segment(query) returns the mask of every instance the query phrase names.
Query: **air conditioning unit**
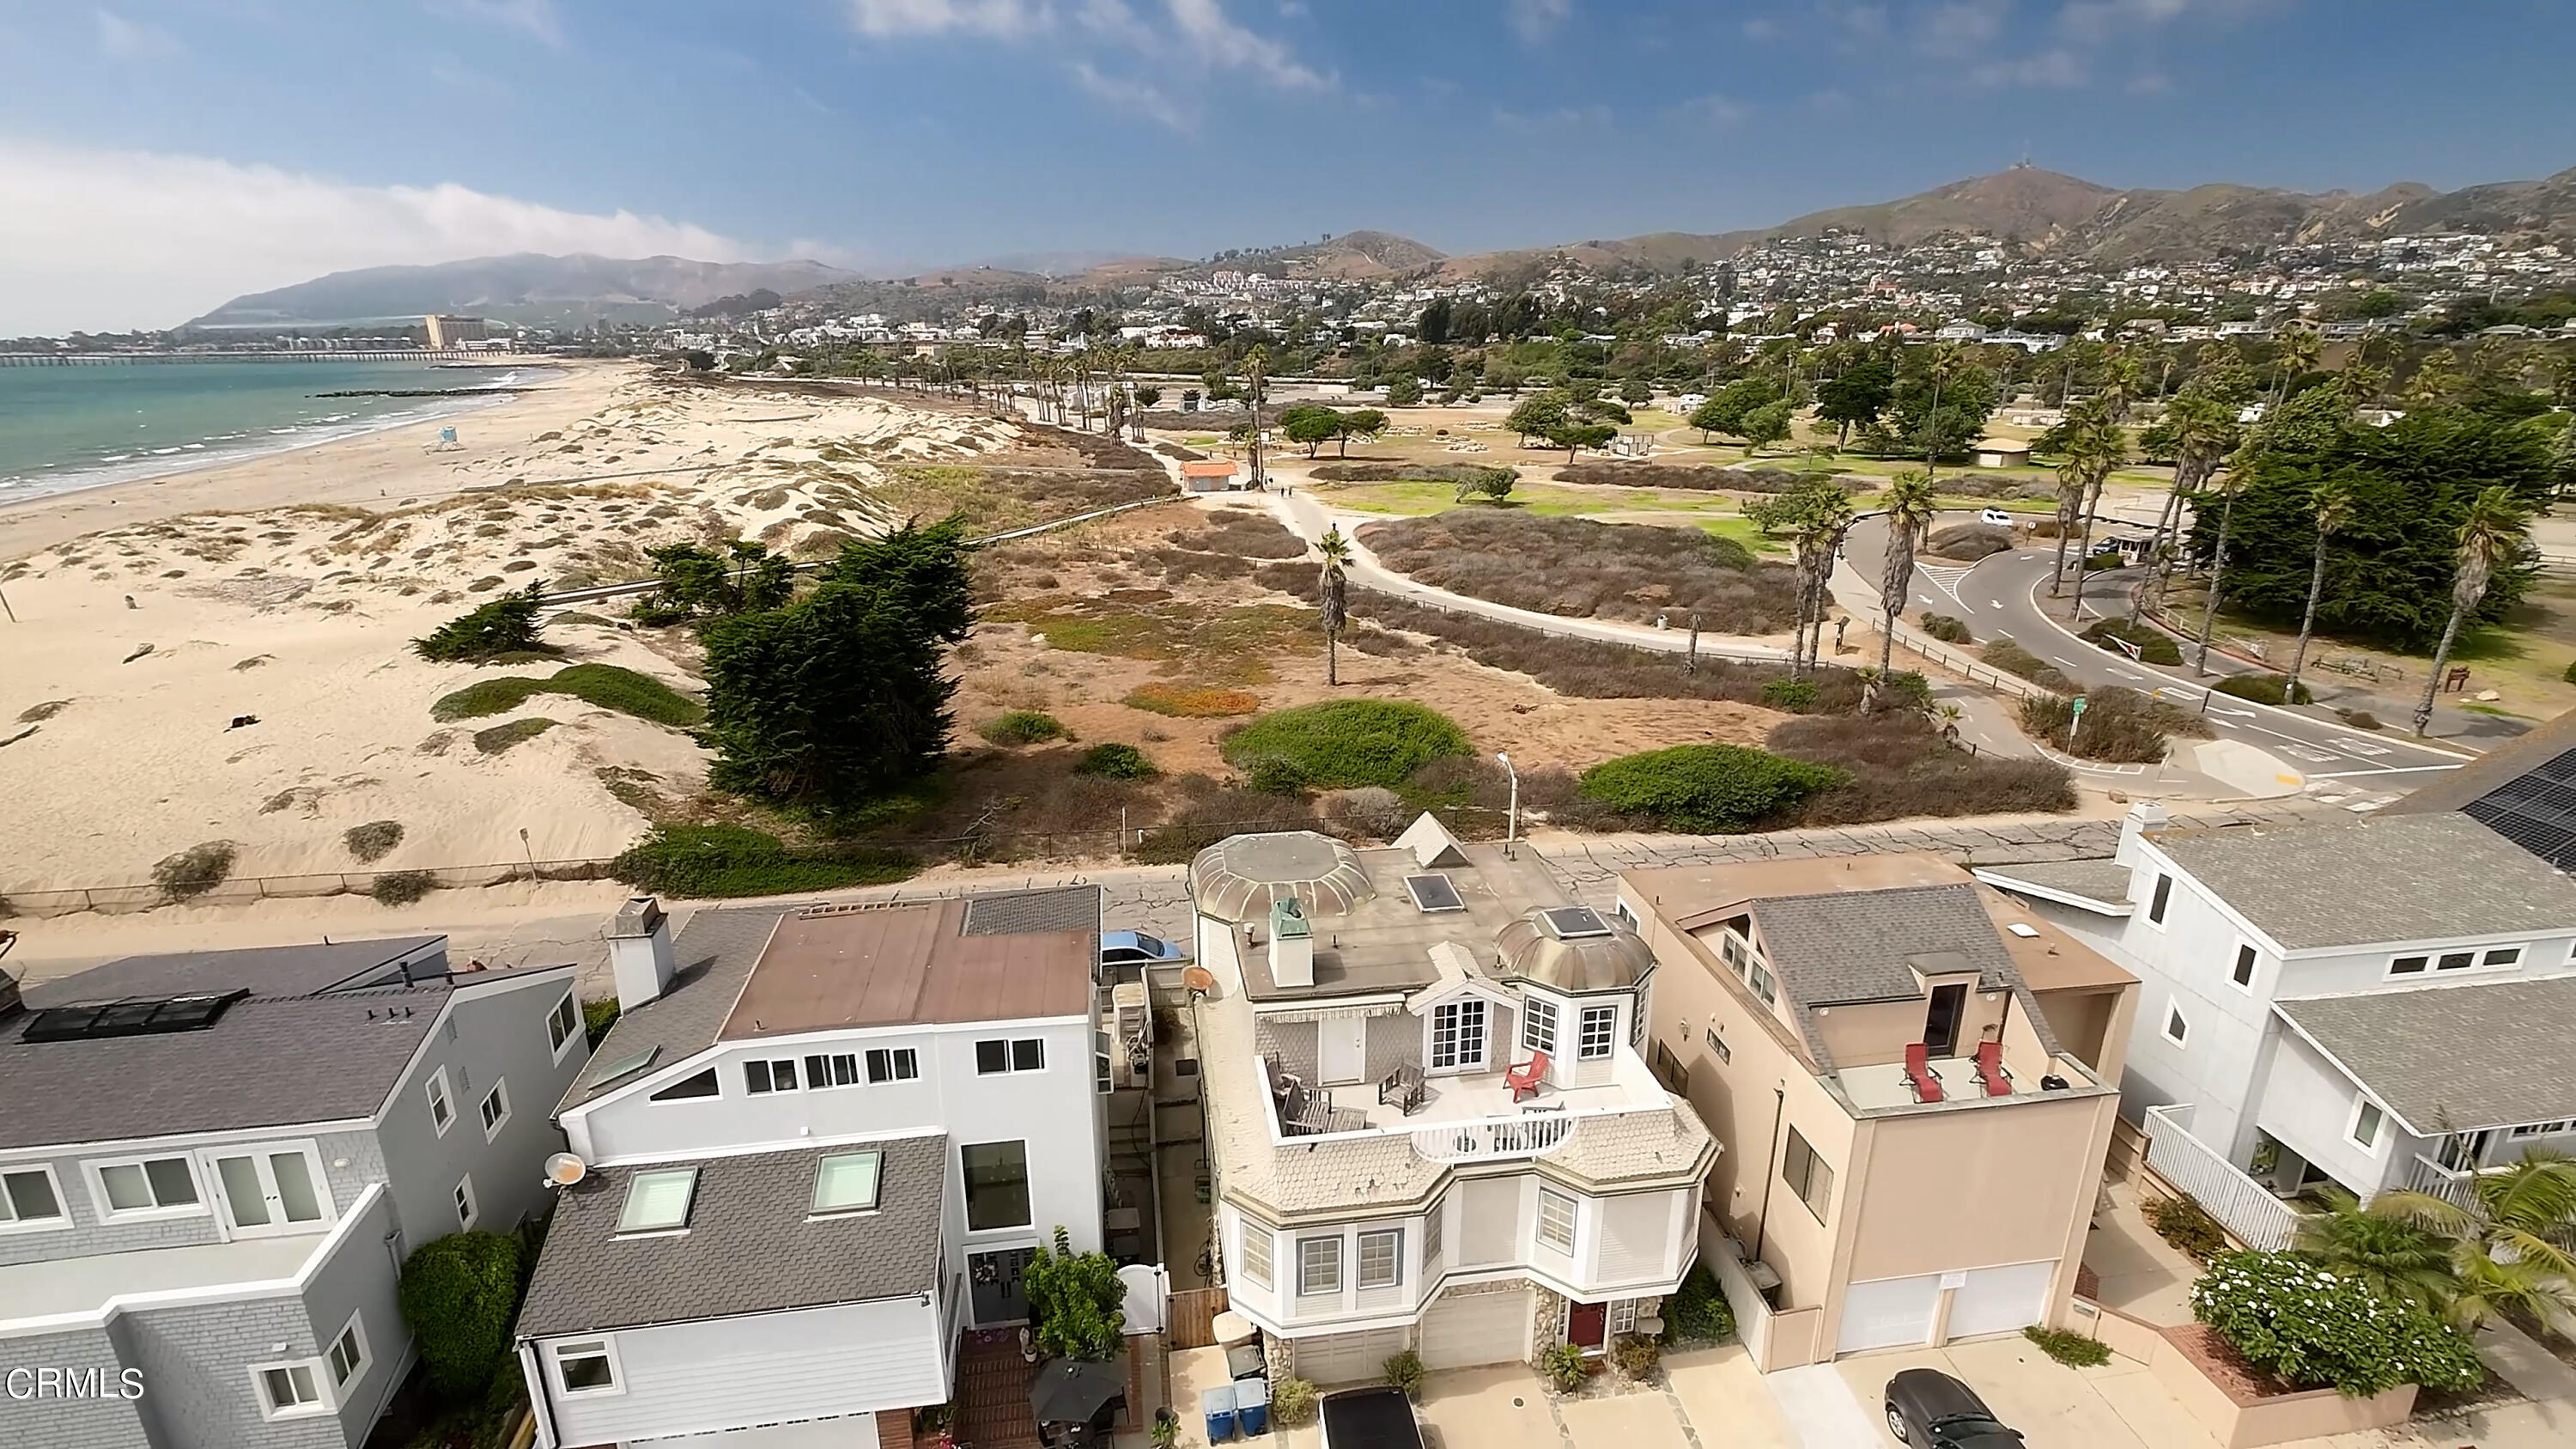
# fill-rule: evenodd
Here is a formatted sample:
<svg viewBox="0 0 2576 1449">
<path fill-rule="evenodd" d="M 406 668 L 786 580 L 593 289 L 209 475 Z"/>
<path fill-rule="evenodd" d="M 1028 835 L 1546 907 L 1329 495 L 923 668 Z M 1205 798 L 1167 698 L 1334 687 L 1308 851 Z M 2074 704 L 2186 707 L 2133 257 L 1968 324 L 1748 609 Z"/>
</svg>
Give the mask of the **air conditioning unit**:
<svg viewBox="0 0 2576 1449">
<path fill-rule="evenodd" d="M 1112 1079 L 1115 1087 L 1150 1089 L 1153 1084 L 1152 1048 L 1153 1042 L 1153 1017 L 1148 989 L 1142 981 L 1116 984 L 1111 991 L 1113 1052 Z"/>
</svg>

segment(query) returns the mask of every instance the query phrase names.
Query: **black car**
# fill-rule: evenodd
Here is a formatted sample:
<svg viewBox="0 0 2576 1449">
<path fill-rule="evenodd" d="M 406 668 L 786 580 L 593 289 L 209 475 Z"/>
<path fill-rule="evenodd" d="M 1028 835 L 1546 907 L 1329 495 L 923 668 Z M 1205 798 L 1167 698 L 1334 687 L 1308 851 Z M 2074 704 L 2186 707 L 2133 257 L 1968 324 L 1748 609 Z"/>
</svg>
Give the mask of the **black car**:
<svg viewBox="0 0 2576 1449">
<path fill-rule="evenodd" d="M 1425 1449 L 1409 1396 L 1393 1387 L 1374 1387 L 1338 1392 L 1321 1398 L 1320 1407 L 1322 1449 Z"/>
<path fill-rule="evenodd" d="M 1896 1373 L 1885 1386 L 1884 1410 L 1889 1430 L 1899 1441 L 1916 1449 L 2024 1449 L 2022 1435 L 1997 1421 L 1982 1400 L 1963 1382 L 1934 1370 L 1915 1368 Z"/>
</svg>

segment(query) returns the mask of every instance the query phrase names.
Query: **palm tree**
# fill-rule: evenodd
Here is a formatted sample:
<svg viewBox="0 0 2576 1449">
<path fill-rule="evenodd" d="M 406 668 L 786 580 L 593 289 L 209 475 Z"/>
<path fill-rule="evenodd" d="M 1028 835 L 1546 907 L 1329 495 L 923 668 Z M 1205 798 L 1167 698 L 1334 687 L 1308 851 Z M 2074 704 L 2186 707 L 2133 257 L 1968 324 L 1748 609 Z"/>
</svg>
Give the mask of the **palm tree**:
<svg viewBox="0 0 2576 1449">
<path fill-rule="evenodd" d="M 2407 1302 L 2434 1314 L 2446 1311 L 2455 1294 L 2450 1247 L 2444 1239 L 2399 1216 L 2363 1206 L 2355 1197 L 2335 1187 L 2323 1191 L 2327 1210 L 2299 1217 L 2293 1247 L 2338 1276 L 2360 1283 L 2382 1300 Z"/>
<path fill-rule="evenodd" d="M 2219 475 L 2203 492 L 2215 492 L 2222 498 L 2222 513 L 2214 550 L 2203 618 L 2199 629 L 2194 667 L 2195 677 L 2207 676 L 2206 660 L 2216 613 L 2221 601 L 2234 504 L 2242 487 L 2242 472 L 2232 466 Z"/>
<path fill-rule="evenodd" d="M 2312 491 L 2312 511 L 2316 532 L 2311 579 L 2300 631 L 2286 677 L 2283 704 L 2297 705 L 2299 682 L 2324 582 L 2328 540 L 2351 523 L 2356 505 L 2351 480 L 2338 476 L 2321 480 Z"/>
<path fill-rule="evenodd" d="M 2074 606 L 2076 619 L 2080 622 L 2086 577 L 2085 564 L 2089 562 L 2091 533 L 2098 511 L 2100 494 L 2110 473 L 2127 461 L 2126 440 L 2117 416 L 2125 406 L 2115 394 L 2106 392 L 2096 399 L 2101 405 L 2078 427 L 2069 445 L 2068 459 L 2079 466 L 2085 482 L 2082 518 L 2082 552 L 2078 560 Z"/>
<path fill-rule="evenodd" d="M 2452 1281 L 2445 1315 L 2456 1325 L 2475 1328 L 2507 1309 L 2567 1333 L 2576 1321 L 2576 1191 L 2576 1160 L 2545 1149 L 2534 1149 L 2510 1167 L 2471 1176 L 2466 1204 L 2421 1191 L 2393 1190 L 2380 1194 L 2369 1211 L 2412 1225 L 2446 1242 Z"/>
<path fill-rule="evenodd" d="M 1881 585 L 1881 603 L 1885 618 L 1882 630 L 1882 651 L 1876 675 L 1865 688 L 1862 710 L 1867 713 L 1875 702 L 1877 688 L 1891 671 L 1894 631 L 1909 595 L 1916 551 L 1936 512 L 1937 502 L 1927 474 L 1910 470 L 1898 472 L 1885 495 L 1884 510 L 1889 535 Z"/>
<path fill-rule="evenodd" d="M 2080 520 L 2085 531 L 2085 546 L 2089 548 L 2090 510 L 2108 473 L 2126 459 L 2124 438 L 2109 411 L 2110 405 L 2099 394 L 2074 408 L 2067 419 L 2063 449 L 2056 472 L 2058 481 L 2057 542 L 2051 595 L 2062 593 L 2068 545 Z"/>
<path fill-rule="evenodd" d="M 2289 382 L 2315 366 L 2319 353 L 2319 341 L 2316 334 L 2303 328 L 2282 330 L 2277 340 L 2274 360 L 2276 372 L 2273 402 L 2275 409 L 2287 400 Z"/>
<path fill-rule="evenodd" d="M 1961 706 L 1951 703 L 1941 703 L 1933 706 L 1933 716 L 1945 743 L 1956 744 L 1965 718 L 1965 711 Z"/>
<path fill-rule="evenodd" d="M 1939 408 L 1942 389 L 1945 383 L 1959 375 L 1966 365 L 1966 358 L 1960 346 L 1954 343 L 1935 343 L 1927 362 L 1927 373 L 1932 385 L 1930 405 L 1925 418 L 1923 442 L 1926 448 L 1926 478 L 1937 475 L 1937 456 L 1939 441 Z"/>
<path fill-rule="evenodd" d="M 1322 561 L 1319 583 L 1320 624 L 1327 639 L 1328 653 L 1327 686 L 1337 686 L 1337 638 L 1346 623 L 1346 565 L 1353 555 L 1349 540 L 1333 525 L 1314 544 Z"/>
<path fill-rule="evenodd" d="M 2173 485 L 2162 509 L 2149 555 L 2158 561 L 2157 586 L 2159 597 L 2170 572 L 2168 541 L 2180 536 L 2185 499 L 2200 491 L 2238 437 L 2233 409 L 2220 398 L 2189 384 L 2169 404 L 2163 419 L 2172 439 L 2175 456 Z"/>
<path fill-rule="evenodd" d="M 2525 543 L 2532 516 L 2510 489 L 2491 485 L 2474 500 L 2460 528 L 2452 607 L 2431 665 L 2427 683 L 2413 719 L 2414 732 L 2419 738 L 2426 733 L 2444 668 L 2464 618 L 2481 603 L 2496 568 L 2514 558 Z"/>
</svg>

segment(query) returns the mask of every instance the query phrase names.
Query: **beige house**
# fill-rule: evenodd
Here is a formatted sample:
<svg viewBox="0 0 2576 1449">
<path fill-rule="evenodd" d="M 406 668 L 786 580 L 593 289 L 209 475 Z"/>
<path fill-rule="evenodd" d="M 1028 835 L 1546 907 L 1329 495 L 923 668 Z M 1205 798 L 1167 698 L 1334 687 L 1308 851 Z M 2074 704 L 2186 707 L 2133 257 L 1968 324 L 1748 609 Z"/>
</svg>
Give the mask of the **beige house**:
<svg viewBox="0 0 2576 1449">
<path fill-rule="evenodd" d="M 1772 1371 L 1871 1349 L 1927 1344 L 2057 1322 L 2073 1289 L 2116 1112 L 2118 1080 L 2136 1006 L 2136 978 L 1948 862 L 1929 856 L 1873 856 L 1631 871 L 1621 876 L 1617 914 L 1637 929 L 1656 957 L 1644 1051 L 1659 1078 L 1689 1101 L 1725 1149 L 1706 1183 L 1700 1255 L 1725 1284 L 1759 1368 Z"/>
</svg>

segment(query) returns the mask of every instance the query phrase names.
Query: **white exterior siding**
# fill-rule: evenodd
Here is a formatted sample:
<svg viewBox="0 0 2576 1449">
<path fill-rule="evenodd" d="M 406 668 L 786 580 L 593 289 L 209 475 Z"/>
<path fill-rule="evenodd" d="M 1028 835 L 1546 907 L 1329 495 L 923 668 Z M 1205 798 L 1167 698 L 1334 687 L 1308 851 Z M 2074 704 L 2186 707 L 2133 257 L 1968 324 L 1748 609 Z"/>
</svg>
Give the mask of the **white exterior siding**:
<svg viewBox="0 0 2576 1449">
<path fill-rule="evenodd" d="M 619 1392 L 553 1397 L 557 1444 L 586 1445 L 845 1415 L 942 1401 L 948 1391 L 936 1307 L 919 1297 L 631 1330 L 611 1334 L 619 1371 Z M 531 1347 L 546 1374 L 554 1372 L 547 1344 L 563 1340 L 543 1340 Z"/>
<path fill-rule="evenodd" d="M 2393 1114 L 2387 1114 L 2378 1126 L 2375 1143 L 2367 1149 L 2352 1140 L 2351 1129 L 2362 1095 L 2346 1075 L 2297 1033 L 2284 1030 L 2271 1058 L 2261 1095 L 2257 1126 L 2365 1200 L 2403 1174 L 2395 1164 L 2411 1161 L 2412 1147 L 2399 1148 L 2408 1140 Z"/>
</svg>

